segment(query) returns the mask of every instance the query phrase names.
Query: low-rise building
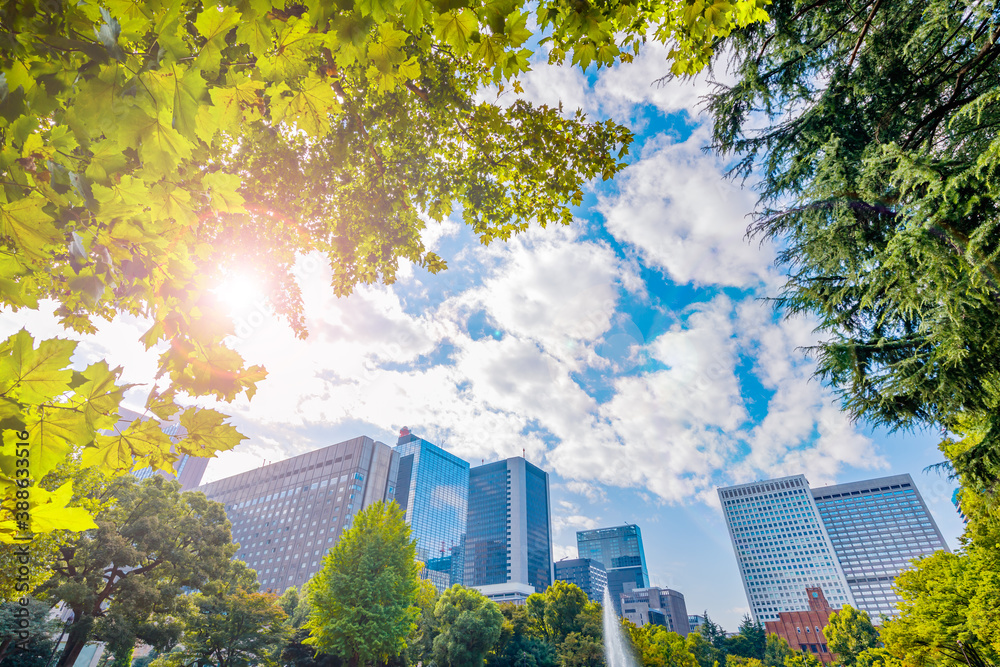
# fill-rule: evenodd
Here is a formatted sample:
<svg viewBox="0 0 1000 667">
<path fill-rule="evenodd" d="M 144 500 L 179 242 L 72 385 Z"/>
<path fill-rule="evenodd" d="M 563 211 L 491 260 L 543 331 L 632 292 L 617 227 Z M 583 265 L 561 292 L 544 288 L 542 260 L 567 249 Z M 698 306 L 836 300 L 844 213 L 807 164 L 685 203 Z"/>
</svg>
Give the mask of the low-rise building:
<svg viewBox="0 0 1000 667">
<path fill-rule="evenodd" d="M 806 594 L 809 605 L 808 611 L 779 612 L 777 621 L 765 621 L 766 634 L 774 634 L 785 639 L 792 649 L 812 654 L 825 664 L 831 664 L 836 661 L 835 655 L 830 652 L 822 631 L 829 621 L 830 616 L 833 611 L 826 598 L 821 587 L 806 587 Z"/>
</svg>

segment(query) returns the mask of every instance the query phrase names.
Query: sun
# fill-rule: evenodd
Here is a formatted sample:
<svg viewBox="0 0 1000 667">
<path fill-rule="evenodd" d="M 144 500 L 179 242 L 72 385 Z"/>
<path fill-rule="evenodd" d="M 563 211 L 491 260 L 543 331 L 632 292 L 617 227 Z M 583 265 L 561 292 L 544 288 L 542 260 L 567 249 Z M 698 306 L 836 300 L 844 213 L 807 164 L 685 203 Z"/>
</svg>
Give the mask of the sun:
<svg viewBox="0 0 1000 667">
<path fill-rule="evenodd" d="M 228 274 L 217 283 L 216 287 L 211 290 L 221 302 L 233 312 L 243 311 L 263 302 L 266 300 L 262 289 L 258 280 L 247 274 L 237 272 Z"/>
</svg>

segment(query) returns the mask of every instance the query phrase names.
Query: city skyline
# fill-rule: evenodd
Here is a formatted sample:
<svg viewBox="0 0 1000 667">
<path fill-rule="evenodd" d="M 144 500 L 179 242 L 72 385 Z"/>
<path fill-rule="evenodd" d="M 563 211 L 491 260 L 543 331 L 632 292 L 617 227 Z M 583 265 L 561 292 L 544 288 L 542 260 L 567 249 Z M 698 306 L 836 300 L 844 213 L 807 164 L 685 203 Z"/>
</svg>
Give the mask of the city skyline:
<svg viewBox="0 0 1000 667">
<path fill-rule="evenodd" d="M 879 490 L 879 484 L 890 484 L 897 482 L 903 486 L 910 486 L 913 481 L 909 474 L 905 475 L 882 478 L 876 478 L 868 480 L 863 480 L 857 483 L 822 487 L 810 491 L 810 495 L 814 497 L 814 499 L 819 498 L 821 503 L 823 497 L 829 498 L 835 495 L 843 495 L 839 492 L 847 491 L 849 492 L 854 489 L 866 489 L 873 490 L 868 487 L 873 487 L 874 492 Z M 442 456 L 452 460 L 454 462 L 467 463 L 448 453 L 444 450 L 404 428 L 400 432 L 396 446 L 393 450 L 397 456 L 404 451 L 409 451 L 411 456 L 413 452 L 423 449 L 433 450 L 437 450 L 438 456 Z M 769 491 L 773 492 L 781 488 L 791 488 L 791 484 L 787 481 L 790 479 L 801 479 L 800 491 L 809 489 L 807 482 L 803 476 L 794 476 L 791 478 L 776 480 L 765 480 L 750 483 L 743 486 L 765 485 L 780 482 L 781 484 L 772 487 L 766 486 L 759 488 L 758 491 L 762 493 Z M 602 531 L 613 531 L 617 529 L 634 529 L 636 535 L 637 541 L 641 541 L 641 530 L 638 526 L 626 524 L 622 526 L 599 529 L 595 531 L 577 531 L 577 540 L 581 534 L 594 533 L 598 533 Z M 647 581 L 644 587 L 637 585 L 643 582 L 637 582 L 633 585 L 637 588 L 674 588 L 679 589 L 682 595 L 688 583 L 685 579 L 678 582 L 674 582 L 671 586 L 656 586 L 655 582 L 651 585 Z M 397 485 L 394 491 L 388 499 L 401 499 L 401 488 Z M 710 605 L 705 605 L 710 615 L 714 618 L 718 619 L 719 615 L 712 609 Z M 857 607 L 868 610 L 870 612 L 875 612 L 875 609 L 867 609 L 863 603 L 853 602 Z M 921 499 L 919 499 L 920 511 L 926 512 L 928 509 Z M 473 470 L 474 468 L 486 466 L 488 470 L 490 464 L 480 463 L 480 466 L 470 466 L 469 471 Z M 775 620 L 776 616 L 769 617 L 765 615 L 760 615 L 761 620 Z M 555 563 L 560 559 L 551 557 L 550 566 L 555 568 Z M 697 611 L 703 607 L 696 602 L 691 611 Z M 553 517 L 557 522 L 559 519 L 559 513 L 556 509 L 553 513 Z M 935 528 L 936 535 L 939 540 L 943 540 L 940 531 Z M 518 594 L 522 600 L 524 596 L 519 593 L 508 599 L 519 599 Z M 737 487 L 729 487 L 729 489 L 720 489 L 720 495 L 725 491 L 730 490 Z M 453 576 L 451 583 L 461 583 Z M 412 512 L 409 512 L 408 521 L 412 521 Z M 503 463 L 506 465 L 506 461 L 492 463 L 494 466 L 498 463 Z M 852 594 L 855 592 L 852 587 L 848 586 Z M 525 468 L 531 467 L 525 460 Z M 940 543 L 947 547 L 947 543 L 943 541 Z M 833 550 L 832 539 L 830 545 L 830 549 Z M 827 585 L 824 590 L 831 590 Z M 511 457 L 514 459 L 519 459 L 522 457 Z M 402 480 L 404 476 L 400 475 L 399 479 Z M 396 463 L 400 470 L 403 468 Z M 645 559 L 644 554 L 640 561 Z M 561 578 L 555 575 L 554 579 Z M 919 491 L 914 490 L 919 496 Z M 932 516 L 932 521 L 931 525 L 934 525 Z M 816 516 L 819 516 L 818 509 Z M 873 617 L 877 614 L 872 613 Z M 415 477 L 412 481 L 415 483 Z M 504 599 L 499 597 L 495 599 Z M 806 498 L 803 494 L 802 498 Z M 383 443 L 376 443 L 380 445 Z M 441 582 L 434 582 L 438 584 Z"/>
</svg>

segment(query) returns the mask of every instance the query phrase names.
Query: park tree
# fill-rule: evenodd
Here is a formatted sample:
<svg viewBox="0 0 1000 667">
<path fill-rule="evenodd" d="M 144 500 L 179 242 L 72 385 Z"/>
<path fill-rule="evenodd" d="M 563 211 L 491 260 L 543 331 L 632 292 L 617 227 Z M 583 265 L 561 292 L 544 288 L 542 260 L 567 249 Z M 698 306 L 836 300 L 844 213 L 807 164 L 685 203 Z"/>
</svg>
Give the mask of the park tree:
<svg viewBox="0 0 1000 667">
<path fill-rule="evenodd" d="M 438 633 L 433 641 L 433 660 L 436 667 L 482 667 L 487 655 L 495 646 L 500 638 L 504 619 L 496 603 L 482 595 L 479 591 L 456 584 L 442 593 L 436 604 L 434 612 Z"/>
<path fill-rule="evenodd" d="M 88 502 L 97 504 L 98 529 L 79 536 L 70 534 L 59 548 L 59 557 L 40 592 L 45 598 L 63 602 L 73 612 L 66 643 L 58 664 L 70 664 L 88 637 L 104 642 L 108 649 L 106 656 L 116 665 L 128 665 L 137 639 L 162 650 L 175 644 L 181 632 L 179 617 L 188 605 L 182 593 L 224 571 L 233 550 L 229 523 L 221 505 L 205 499 L 202 494 L 180 495 L 178 485 L 158 477 L 139 485 L 130 476 L 111 481 L 90 469 L 81 469 L 77 475 L 101 480 L 90 486 Z"/>
<path fill-rule="evenodd" d="M 419 584 L 415 605 L 419 611 L 416 622 L 406 642 L 406 655 L 409 664 L 428 664 L 432 661 L 433 649 L 433 640 L 437 630 L 437 622 L 434 614 L 437 601 L 439 596 L 436 588 L 431 581 L 422 579 Z"/>
<path fill-rule="evenodd" d="M 724 657 L 727 649 L 726 642 L 727 637 L 725 632 L 721 626 L 713 621 L 706 610 L 703 613 L 703 621 L 699 629 L 699 633 Z"/>
<path fill-rule="evenodd" d="M 903 662 L 890 651 L 883 647 L 876 647 L 867 649 L 858 654 L 856 661 L 856 667 L 902 667 Z"/>
<path fill-rule="evenodd" d="M 741 621 L 737 634 L 726 639 L 727 655 L 732 656 L 739 656 L 764 661 L 767 644 L 766 633 L 762 624 L 747 615 Z"/>
<path fill-rule="evenodd" d="M 797 652 L 790 655 L 785 658 L 784 667 L 822 667 L 823 663 L 815 656 L 811 654 L 803 652 Z"/>
<path fill-rule="evenodd" d="M 350 528 L 344 531 L 336 545 L 324 556 L 322 569 L 307 583 L 306 595 L 311 609 L 305 626 L 311 635 L 303 642 L 321 652 L 340 657 L 351 666 L 380 664 L 402 653 L 406 649 L 405 640 L 413 629 L 419 611 L 415 606 L 420 589 L 418 575 L 421 566 L 416 560 L 416 545 L 402 511 L 397 503 L 380 501 L 359 512 Z"/>
<path fill-rule="evenodd" d="M 861 3 L 777 0 L 767 9 L 772 20 L 735 31 L 725 40 L 733 82 L 720 85 L 709 100 L 715 148 L 735 158 L 734 176 L 751 176 L 759 185 L 760 205 L 748 234 L 759 240 L 774 238 L 781 248 L 777 259 L 789 276 L 776 303 L 788 313 L 807 313 L 817 318 L 824 338 L 814 349 L 820 376 L 840 392 L 849 415 L 891 428 L 927 425 L 951 429 L 961 415 L 973 415 L 987 423 L 986 437 L 955 460 L 958 467 L 983 483 L 993 483 L 1000 472 L 1000 289 L 998 215 L 1000 144 L 995 128 L 1000 119 L 1000 46 L 994 7 L 976 0 L 867 0 Z"/>
<path fill-rule="evenodd" d="M 699 663 L 688 649 L 684 639 L 679 634 L 669 631 L 661 626 L 653 624 L 646 624 L 640 627 L 626 620 L 623 624 L 631 640 L 638 660 L 642 667 L 699 667 Z"/>
<path fill-rule="evenodd" d="M 341 667 L 343 661 L 332 655 L 318 652 L 313 646 L 308 645 L 304 642 L 309 636 L 309 629 L 305 626 L 311 612 L 311 607 L 304 588 L 301 592 L 297 587 L 292 586 L 286 589 L 278 599 L 278 603 L 288 618 L 288 624 L 292 633 L 281 652 L 279 661 L 281 665 L 300 667 Z"/>
<path fill-rule="evenodd" d="M 847 667 L 855 667 L 858 655 L 864 651 L 879 646 L 879 635 L 866 611 L 856 609 L 850 605 L 844 605 L 841 609 L 830 615 L 829 622 L 823 630 L 823 635 L 826 639 L 830 652 L 837 655 L 841 664 Z"/>
<path fill-rule="evenodd" d="M 38 591 L 49 600 L 63 603 L 74 616 L 56 666 L 72 665 L 87 640 L 105 641 L 116 656 L 129 656 L 137 639 L 161 650 L 175 645 L 182 629 L 178 619 L 186 604 L 185 590 L 196 589 L 221 576 L 229 569 L 229 560 L 235 550 L 224 507 L 199 493 L 180 493 L 178 483 L 156 475 L 138 483 L 132 476 L 122 476 L 106 481 L 94 491 L 109 501 L 96 515 L 97 528 L 80 533 L 60 548 L 60 555 L 51 572 L 51 578 Z"/>
<path fill-rule="evenodd" d="M 518 605 L 511 603 L 503 603 L 497 606 L 503 617 L 499 638 L 487 656 L 486 667 L 556 667 L 561 659 L 552 644 L 546 639 L 540 623 L 529 615 L 526 605 Z"/>
<path fill-rule="evenodd" d="M 692 654 L 698 663 L 699 667 L 716 667 L 722 663 L 724 656 L 720 650 L 715 648 L 705 637 L 701 632 L 693 632 L 688 634 L 685 641 L 688 651 Z"/>
<path fill-rule="evenodd" d="M 795 654 L 795 653 L 785 639 L 775 634 L 767 634 L 763 662 L 768 667 L 784 667 L 785 663 L 785 659 Z"/>
<path fill-rule="evenodd" d="M 199 591 L 188 598 L 187 613 L 183 615 L 183 632 L 178 650 L 173 651 L 152 662 L 151 667 L 187 667 L 191 665 L 213 665 L 217 667 L 273 667 L 279 664 L 278 656 L 292 635 L 287 616 L 274 593 L 260 593 L 256 573 L 240 560 L 230 561 L 229 570 L 221 577 L 204 583 Z"/>
<path fill-rule="evenodd" d="M 26 604 L 21 604 L 21 600 L 10 602 L 0 603 L 0 663 L 7 667 L 45 667 L 56 649 L 54 637 L 58 635 L 62 623 L 50 617 L 51 606 L 37 599 L 25 597 Z"/>
</svg>

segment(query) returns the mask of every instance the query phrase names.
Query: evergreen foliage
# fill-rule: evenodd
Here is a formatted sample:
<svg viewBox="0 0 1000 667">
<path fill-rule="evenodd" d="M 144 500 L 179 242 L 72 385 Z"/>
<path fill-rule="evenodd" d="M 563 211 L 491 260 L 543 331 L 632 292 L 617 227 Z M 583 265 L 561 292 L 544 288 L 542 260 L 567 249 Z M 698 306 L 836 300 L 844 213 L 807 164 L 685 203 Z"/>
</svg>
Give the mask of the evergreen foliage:
<svg viewBox="0 0 1000 667">
<path fill-rule="evenodd" d="M 821 376 L 839 390 L 850 415 L 893 428 L 927 424 L 951 429 L 967 413 L 988 424 L 983 441 L 956 458 L 956 465 L 979 484 L 992 484 L 1000 472 L 1000 263 L 1000 136 L 1000 24 L 995 5 L 977 0 L 823 1 L 777 0 L 767 8 L 772 20 L 734 32 L 728 39 L 735 84 L 720 85 L 709 101 L 716 149 L 737 156 L 735 175 L 755 174 L 760 183 L 762 207 L 749 235 L 781 242 L 780 264 L 790 272 L 778 304 L 791 313 L 806 312 L 817 316 L 826 339 L 815 348 Z"/>
<path fill-rule="evenodd" d="M 96 515 L 98 528 L 80 533 L 60 548 L 60 557 L 51 570 L 51 578 L 38 591 L 52 602 L 63 602 L 74 615 L 57 666 L 72 665 L 87 640 L 102 640 L 116 657 L 129 656 L 137 639 L 159 650 L 174 646 L 182 630 L 181 616 L 187 601 L 183 593 L 188 589 L 197 589 L 227 572 L 235 549 L 223 505 L 206 499 L 202 493 L 179 493 L 179 484 L 156 475 L 139 483 L 127 475 L 100 484 L 93 493 L 111 499 Z"/>
<path fill-rule="evenodd" d="M 278 656 L 291 637 L 292 629 L 287 622 L 288 617 L 276 597 L 270 593 L 260 593 L 256 573 L 241 561 L 231 561 L 228 572 L 220 579 L 207 582 L 200 591 L 190 596 L 179 648 L 152 662 L 150 667 L 187 667 L 191 665 L 213 665 L 217 667 L 274 667 L 278 664 Z"/>
</svg>

